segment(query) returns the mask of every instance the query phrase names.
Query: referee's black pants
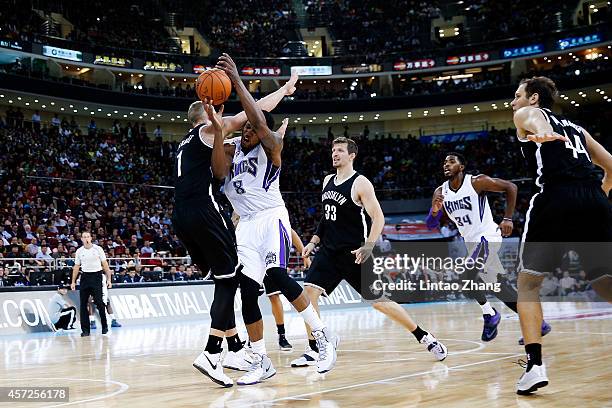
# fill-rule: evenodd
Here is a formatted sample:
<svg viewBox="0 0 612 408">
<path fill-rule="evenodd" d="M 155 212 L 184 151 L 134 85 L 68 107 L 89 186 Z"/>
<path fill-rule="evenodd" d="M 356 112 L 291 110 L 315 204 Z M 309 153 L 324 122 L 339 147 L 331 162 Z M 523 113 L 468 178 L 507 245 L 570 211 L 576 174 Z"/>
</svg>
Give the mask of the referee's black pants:
<svg viewBox="0 0 612 408">
<path fill-rule="evenodd" d="M 105 304 L 103 303 L 102 272 L 81 272 L 80 289 L 80 319 L 82 332 L 88 334 L 90 333 L 90 325 L 88 309 L 87 308 L 89 297 L 91 295 L 98 310 L 100 316 L 102 327 L 102 331 L 106 332 L 108 329 Z"/>
</svg>

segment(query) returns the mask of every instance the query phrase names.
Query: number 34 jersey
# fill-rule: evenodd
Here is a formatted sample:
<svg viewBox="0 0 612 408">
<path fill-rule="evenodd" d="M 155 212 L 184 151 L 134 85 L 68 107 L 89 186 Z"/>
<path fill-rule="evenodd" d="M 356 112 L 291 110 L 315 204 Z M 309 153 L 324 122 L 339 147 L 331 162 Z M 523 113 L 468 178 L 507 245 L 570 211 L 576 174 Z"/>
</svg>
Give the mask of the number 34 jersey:
<svg viewBox="0 0 612 408">
<path fill-rule="evenodd" d="M 225 178 L 224 191 L 237 214 L 241 217 L 247 217 L 258 213 L 264 210 L 276 207 L 285 206 L 279 187 L 280 167 L 275 166 L 268 158 L 261 142 L 251 150 L 245 153 L 241 148 L 240 138 L 236 137 L 228 142 L 236 146 L 229 175 Z"/>
<path fill-rule="evenodd" d="M 466 242 L 480 242 L 482 236 L 492 236 L 501 235 L 498 226 L 494 221 L 486 195 L 477 193 L 472 184 L 472 175 L 466 174 L 460 187 L 457 191 L 452 190 L 448 180 L 442 186 L 443 202 L 444 208 L 449 217 L 456 225 L 461 235 Z"/>
</svg>

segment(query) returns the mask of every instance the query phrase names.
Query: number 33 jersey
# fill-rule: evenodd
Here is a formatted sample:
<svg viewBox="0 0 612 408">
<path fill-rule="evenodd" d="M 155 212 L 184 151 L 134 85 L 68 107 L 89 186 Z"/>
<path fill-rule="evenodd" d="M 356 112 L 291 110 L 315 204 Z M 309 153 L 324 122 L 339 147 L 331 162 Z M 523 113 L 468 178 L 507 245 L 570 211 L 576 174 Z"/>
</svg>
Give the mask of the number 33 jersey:
<svg viewBox="0 0 612 408">
<path fill-rule="evenodd" d="M 246 154 L 241 148 L 240 137 L 228 141 L 236 147 L 229 175 L 225 178 L 224 191 L 236 212 L 241 218 L 256 214 L 264 210 L 285 205 L 279 187 L 280 167 L 276 167 L 268 158 L 261 142 Z"/>
<path fill-rule="evenodd" d="M 457 191 L 452 190 L 448 180 L 442 186 L 443 202 L 444 208 L 448 216 L 456 225 L 461 235 L 466 242 L 480 242 L 482 236 L 492 236 L 501 235 L 498 226 L 494 221 L 489 205 L 486 194 L 478 194 L 472 184 L 472 175 L 466 174 L 460 187 Z"/>
</svg>

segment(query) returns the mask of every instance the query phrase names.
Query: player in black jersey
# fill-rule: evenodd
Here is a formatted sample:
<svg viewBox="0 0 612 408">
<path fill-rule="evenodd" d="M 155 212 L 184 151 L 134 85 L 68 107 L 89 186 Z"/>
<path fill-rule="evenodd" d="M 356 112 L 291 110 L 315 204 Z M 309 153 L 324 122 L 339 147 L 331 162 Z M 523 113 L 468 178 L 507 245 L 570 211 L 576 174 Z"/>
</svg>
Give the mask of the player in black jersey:
<svg viewBox="0 0 612 408">
<path fill-rule="evenodd" d="M 209 270 L 215 282 L 215 293 L 210 312 L 211 316 L 211 328 L 205 350 L 194 360 L 194 367 L 220 385 L 228 387 L 233 385 L 233 381 L 223 373 L 221 358 L 221 347 L 223 336 L 227 337 L 229 350 L 227 354 L 232 356 L 241 351 L 245 354 L 235 328 L 233 304 L 238 283 L 235 277 L 239 265 L 236 250 L 236 239 L 231 221 L 224 216 L 214 198 L 212 182 L 211 158 L 215 132 L 224 132 L 230 134 L 243 127 L 247 120 L 245 111 L 230 117 L 215 114 L 210 118 L 205 111 L 203 103 L 199 101 L 190 105 L 188 112 L 188 118 L 193 127 L 178 146 L 175 164 L 176 175 L 175 192 L 175 204 L 173 216 L 173 227 L 194 261 L 204 273 Z M 257 102 L 262 109 L 271 110 L 287 95 L 291 95 L 295 90 L 297 75 L 293 77 L 280 89 Z"/>
<path fill-rule="evenodd" d="M 602 261 L 604 254 L 611 252 L 601 247 L 612 243 L 612 209 L 606 196 L 612 186 L 612 156 L 581 127 L 551 111 L 557 90 L 553 81 L 545 77 L 536 77 L 521 81 L 512 103 L 515 124 L 521 149 L 535 178 L 535 184 L 539 190 L 531 198 L 522 240 L 523 246 L 520 256 L 518 287 L 519 300 L 518 309 L 528 360 L 526 370 L 517 383 L 517 394 L 529 394 L 548 384 L 546 369 L 541 357 L 541 328 L 543 317 L 539 294 L 544 272 L 552 272 L 562 253 L 568 249 L 568 243 L 586 242 L 599 243 L 596 247 L 582 245 L 580 249 L 594 249 L 600 253 L 593 256 L 582 255 L 584 269 L 590 274 L 591 284 L 598 293 L 610 301 L 610 268 L 609 260 Z M 605 173 L 603 183 L 594 164 L 604 169 Z"/>
<path fill-rule="evenodd" d="M 362 266 L 366 269 L 373 270 L 372 250 L 384 227 L 384 216 L 374 190 L 372 183 L 353 169 L 353 162 L 357 154 L 357 144 L 351 139 L 340 137 L 332 142 L 332 163 L 337 172 L 324 178 L 322 195 L 323 215 L 315 234 L 304 249 L 303 256 L 309 256 L 317 244 L 321 247 L 315 256 L 304 283 L 305 289 L 313 305 L 318 309 L 318 301 L 321 294 L 331 294 L 341 281 L 345 280 L 378 310 L 406 328 L 440 360 L 445 360 L 447 353 L 446 347 L 433 336 L 415 324 L 405 309 L 395 302 L 379 299 L 379 295 L 373 292 L 371 286 L 367 284 L 369 275 L 362 276 Z M 315 340 L 309 336 L 309 346 L 304 355 L 290 363 L 295 367 L 313 365 L 316 360 L 317 353 Z"/>
</svg>

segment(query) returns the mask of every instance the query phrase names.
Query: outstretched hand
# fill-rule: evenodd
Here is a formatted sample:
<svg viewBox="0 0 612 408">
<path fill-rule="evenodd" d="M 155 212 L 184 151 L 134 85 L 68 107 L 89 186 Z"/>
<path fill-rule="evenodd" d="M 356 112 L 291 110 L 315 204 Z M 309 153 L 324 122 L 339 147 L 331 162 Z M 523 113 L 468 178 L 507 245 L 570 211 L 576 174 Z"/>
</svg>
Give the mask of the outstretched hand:
<svg viewBox="0 0 612 408">
<path fill-rule="evenodd" d="M 288 118 L 284 118 L 281 125 L 276 132 L 278 134 L 282 137 L 280 138 L 284 138 L 288 124 Z"/>
<path fill-rule="evenodd" d="M 296 73 L 292 73 L 290 78 L 288 82 L 283 85 L 283 87 L 285 91 L 285 95 L 288 96 L 292 95 L 296 90 L 296 86 L 295 86 L 299 78 L 298 74 Z"/>
<path fill-rule="evenodd" d="M 224 105 L 221 105 L 219 110 L 220 111 L 216 112 L 214 107 L 211 102 L 207 97 L 203 102 L 205 111 L 209 119 L 211 120 L 214 130 L 221 132 L 223 131 L 223 120 L 222 118 L 224 109 Z"/>
</svg>

